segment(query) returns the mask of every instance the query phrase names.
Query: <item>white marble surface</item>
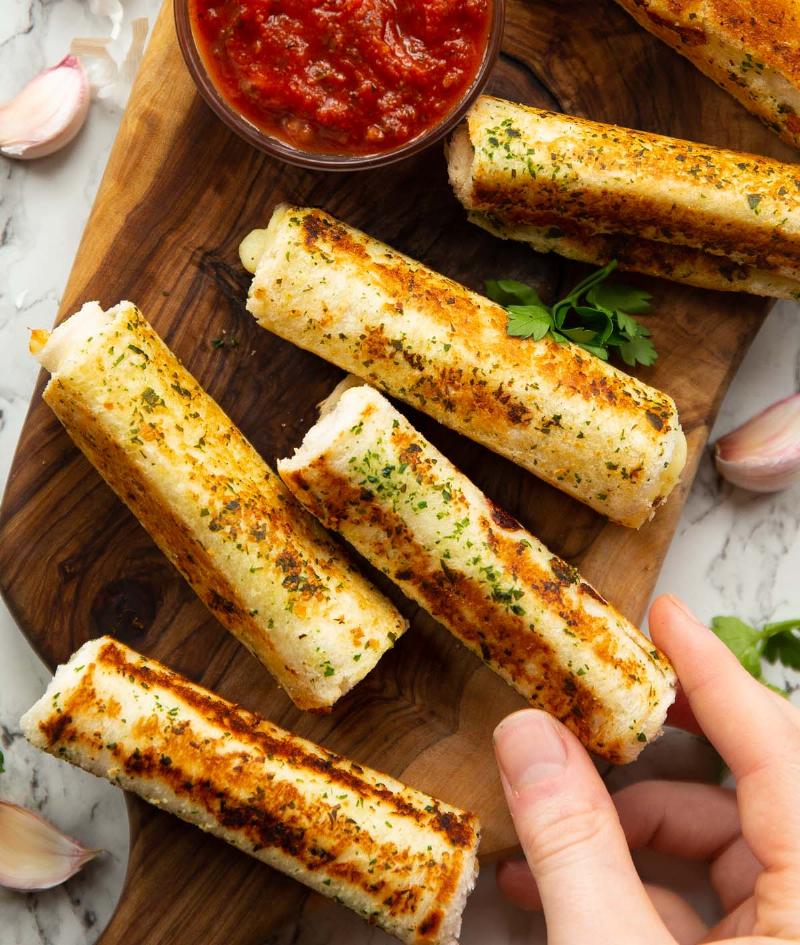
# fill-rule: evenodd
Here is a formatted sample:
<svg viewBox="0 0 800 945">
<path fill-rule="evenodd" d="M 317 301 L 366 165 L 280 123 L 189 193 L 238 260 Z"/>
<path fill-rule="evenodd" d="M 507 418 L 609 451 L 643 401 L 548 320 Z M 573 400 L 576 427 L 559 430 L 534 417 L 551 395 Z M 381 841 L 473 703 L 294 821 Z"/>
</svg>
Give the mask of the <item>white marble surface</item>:
<svg viewBox="0 0 800 945">
<path fill-rule="evenodd" d="M 7 769 L 0 777 L 0 797 L 35 807 L 85 843 L 110 851 L 59 890 L 27 896 L 0 890 L 0 941 L 5 945 L 80 945 L 94 942 L 111 913 L 123 882 L 127 849 L 127 824 L 121 792 L 29 748 L 18 733 L 18 717 L 43 690 L 47 673 L 27 646 L 7 611 L 0 604 L 0 739 Z M 35 163 L 19 164 L 0 158 L 0 488 L 4 483 L 35 379 L 35 368 L 26 354 L 27 327 L 50 325 L 121 114 L 117 107 L 94 102 L 86 128 L 66 151 Z M 800 487 L 773 497 L 750 496 L 720 485 L 707 458 L 694 487 L 657 588 L 679 593 L 704 617 L 732 612 L 756 622 L 796 615 L 800 607 Z M 63 57 L 73 35 L 104 35 L 109 21 L 91 14 L 85 0 L 4 0 L 0 6 L 0 102 L 6 99 L 37 71 Z M 761 407 L 800 388 L 800 313 L 794 304 L 780 304 L 766 322 L 722 408 L 716 432 L 724 432 Z M 487 869 L 465 915 L 464 945 L 512 945 L 543 941 L 541 923 L 500 904 L 494 890 L 492 871 Z M 278 941 L 343 945 L 389 942 L 335 906 L 315 903 L 307 912 L 304 931 L 288 930 Z M 713 909 L 699 870 L 669 874 L 706 911 Z M 128 16 L 144 14 L 153 19 L 160 0 L 137 0 L 127 4 Z M 650 755 L 650 765 L 676 764 L 672 746 Z M 663 873 L 664 864 L 648 863 L 645 868 Z"/>
</svg>

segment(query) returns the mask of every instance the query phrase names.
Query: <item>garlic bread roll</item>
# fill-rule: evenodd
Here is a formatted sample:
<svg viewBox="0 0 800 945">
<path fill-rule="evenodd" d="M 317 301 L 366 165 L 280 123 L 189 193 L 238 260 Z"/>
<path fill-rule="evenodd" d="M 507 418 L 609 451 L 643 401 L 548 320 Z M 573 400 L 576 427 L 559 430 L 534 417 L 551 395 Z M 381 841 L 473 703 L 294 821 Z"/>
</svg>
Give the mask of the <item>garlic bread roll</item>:
<svg viewBox="0 0 800 945">
<path fill-rule="evenodd" d="M 703 73 L 732 95 L 751 112 L 760 118 L 790 146 L 800 149 L 800 6 L 796 0 L 700 0 L 616 0 L 620 5 L 635 18 L 638 23 L 689 60 Z"/>
<path fill-rule="evenodd" d="M 133 792 L 348 907 L 406 943 L 456 945 L 465 901 L 476 880 L 479 826 L 475 817 L 283 730 L 242 707 L 229 702 L 107 636 L 87 642 L 59 669 L 42 697 L 21 719 L 22 730 L 32 744 Z"/>
<path fill-rule="evenodd" d="M 318 210 L 278 206 L 266 231 L 257 231 L 242 244 L 242 256 L 255 271 L 247 306 L 263 327 L 363 378 L 512 461 L 616 521 L 635 528 L 644 524 L 677 484 L 686 459 L 686 445 L 673 399 L 572 345 L 508 337 L 506 309 Z"/>
<path fill-rule="evenodd" d="M 489 215 L 505 226 L 555 227 L 570 235 L 619 234 L 691 248 L 792 279 L 800 279 L 800 177 L 796 166 L 761 157 L 609 125 L 521 105 L 488 96 L 480 96 L 455 134 L 449 146 L 449 177 L 458 198 L 467 209 Z"/>
<path fill-rule="evenodd" d="M 538 253 L 554 252 L 569 259 L 602 266 L 616 259 L 620 271 L 632 271 L 710 290 L 737 292 L 782 299 L 800 299 L 800 280 L 733 262 L 727 258 L 687 247 L 624 235 L 586 234 L 573 231 L 568 234 L 556 227 L 538 227 L 514 224 L 504 225 L 491 216 L 478 212 L 469 212 L 469 220 L 498 237 L 527 243 Z"/>
<path fill-rule="evenodd" d="M 588 748 L 616 763 L 634 760 L 646 743 L 658 736 L 674 697 L 675 675 L 667 659 L 630 623 L 581 578 L 576 570 L 553 554 L 513 518 L 490 501 L 375 390 L 366 386 L 345 390 L 335 408 L 313 426 L 292 459 L 278 460 L 278 472 L 297 498 L 325 524 L 338 532 L 537 708 L 546 709 L 569 726 Z"/>
<path fill-rule="evenodd" d="M 326 709 L 363 678 L 407 626 L 395 607 L 358 573 L 346 555 L 296 502 L 234 424 L 172 354 L 132 303 L 122 302 L 105 313 L 97 303 L 89 303 L 51 332 L 33 332 L 32 349 L 52 376 L 43 396 L 69 434 L 222 624 L 266 666 L 300 709 Z"/>
</svg>

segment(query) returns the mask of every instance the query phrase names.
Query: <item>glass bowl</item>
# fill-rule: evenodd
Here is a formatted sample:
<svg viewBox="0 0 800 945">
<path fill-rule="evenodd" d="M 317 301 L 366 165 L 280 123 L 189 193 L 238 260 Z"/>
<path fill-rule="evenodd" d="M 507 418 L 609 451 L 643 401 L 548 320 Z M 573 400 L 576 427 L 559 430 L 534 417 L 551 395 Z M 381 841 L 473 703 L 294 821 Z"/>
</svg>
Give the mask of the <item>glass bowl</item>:
<svg viewBox="0 0 800 945">
<path fill-rule="evenodd" d="M 236 111 L 220 93 L 209 74 L 195 40 L 191 24 L 188 0 L 174 0 L 174 15 L 179 45 L 190 74 L 201 96 L 220 119 L 239 136 L 262 152 L 291 164 L 313 169 L 333 171 L 346 171 L 379 167 L 413 156 L 442 138 L 455 127 L 484 88 L 500 50 L 503 33 L 505 0 L 492 0 L 490 32 L 481 65 L 474 79 L 459 102 L 440 122 L 404 144 L 388 151 L 362 155 L 331 154 L 303 150 L 266 133 Z"/>
</svg>

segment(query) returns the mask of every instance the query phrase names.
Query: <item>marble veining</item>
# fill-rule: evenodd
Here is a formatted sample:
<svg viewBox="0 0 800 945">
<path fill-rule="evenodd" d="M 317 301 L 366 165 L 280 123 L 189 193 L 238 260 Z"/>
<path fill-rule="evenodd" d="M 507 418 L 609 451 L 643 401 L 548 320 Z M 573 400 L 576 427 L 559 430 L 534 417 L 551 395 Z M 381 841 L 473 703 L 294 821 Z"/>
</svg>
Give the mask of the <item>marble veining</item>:
<svg viewBox="0 0 800 945">
<path fill-rule="evenodd" d="M 0 745 L 5 756 L 5 773 L 0 774 L 0 797 L 35 808 L 84 843 L 108 851 L 64 886 L 35 896 L 0 890 L 0 941 L 5 945 L 92 945 L 114 909 L 124 878 L 128 844 L 125 808 L 122 792 L 30 748 L 19 733 L 18 717 L 42 692 L 48 675 L 0 603 Z M 88 123 L 74 143 L 59 154 L 26 165 L 0 158 L 0 484 L 4 484 L 37 375 L 27 351 L 27 327 L 50 325 L 122 113 L 112 102 L 93 102 Z M 721 484 L 706 455 L 658 583 L 658 590 L 679 592 L 703 618 L 728 612 L 756 622 L 795 616 L 800 610 L 800 486 L 778 496 L 751 496 Z M 67 51 L 71 37 L 107 34 L 108 20 L 94 15 L 84 0 L 6 0 L 0 7 L 0 101 L 7 99 L 39 70 L 58 61 Z M 760 408 L 800 388 L 800 315 L 795 304 L 782 303 L 769 315 L 724 403 L 713 435 L 725 432 Z M 543 923 L 498 902 L 491 868 L 485 870 L 465 914 L 463 945 L 519 945 L 544 941 Z M 312 896 L 297 923 L 275 932 L 270 945 L 387 945 L 391 940 L 329 902 Z M 660 775 L 713 777 L 716 760 L 700 740 L 674 732 L 644 755 L 641 764 L 612 774 L 614 787 L 633 777 Z M 682 889 L 709 917 L 715 909 L 700 868 L 676 871 L 669 862 L 650 857 L 640 862 L 641 871 Z M 160 0 L 126 2 L 126 19 L 146 14 L 153 23 Z M 774 670 L 771 678 L 782 682 L 782 672 Z"/>
</svg>

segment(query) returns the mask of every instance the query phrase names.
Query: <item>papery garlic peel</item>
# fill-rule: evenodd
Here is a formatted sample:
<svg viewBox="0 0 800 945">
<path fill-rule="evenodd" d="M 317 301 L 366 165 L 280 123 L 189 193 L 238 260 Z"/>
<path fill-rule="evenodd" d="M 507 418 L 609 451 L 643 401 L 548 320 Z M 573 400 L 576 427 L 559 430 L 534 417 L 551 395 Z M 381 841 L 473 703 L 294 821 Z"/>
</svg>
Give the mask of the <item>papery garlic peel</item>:
<svg viewBox="0 0 800 945">
<path fill-rule="evenodd" d="M 714 450 L 715 462 L 720 475 L 732 484 L 749 491 L 767 493 L 782 491 L 800 480 L 800 392 L 775 403 L 717 441 Z"/>
<path fill-rule="evenodd" d="M 145 16 L 131 20 L 131 35 L 130 42 L 124 57 L 120 60 L 117 52 L 111 44 L 116 37 L 112 29 L 112 36 L 83 38 L 77 36 L 70 45 L 70 52 L 79 57 L 86 68 L 92 94 L 99 99 L 112 102 L 122 108 L 125 104 L 133 81 L 143 56 L 150 22 Z"/>
<path fill-rule="evenodd" d="M 32 159 L 56 152 L 74 138 L 86 120 L 90 99 L 89 82 L 80 60 L 69 54 L 61 62 L 38 75 L 15 97 L 0 107 L 0 154 L 19 159 Z"/>
<path fill-rule="evenodd" d="M 66 881 L 101 851 L 85 848 L 76 840 L 60 831 L 52 824 L 38 814 L 23 807 L 4 801 L 0 801 L 0 886 L 23 891 L 41 890 L 50 888 Z"/>
</svg>

